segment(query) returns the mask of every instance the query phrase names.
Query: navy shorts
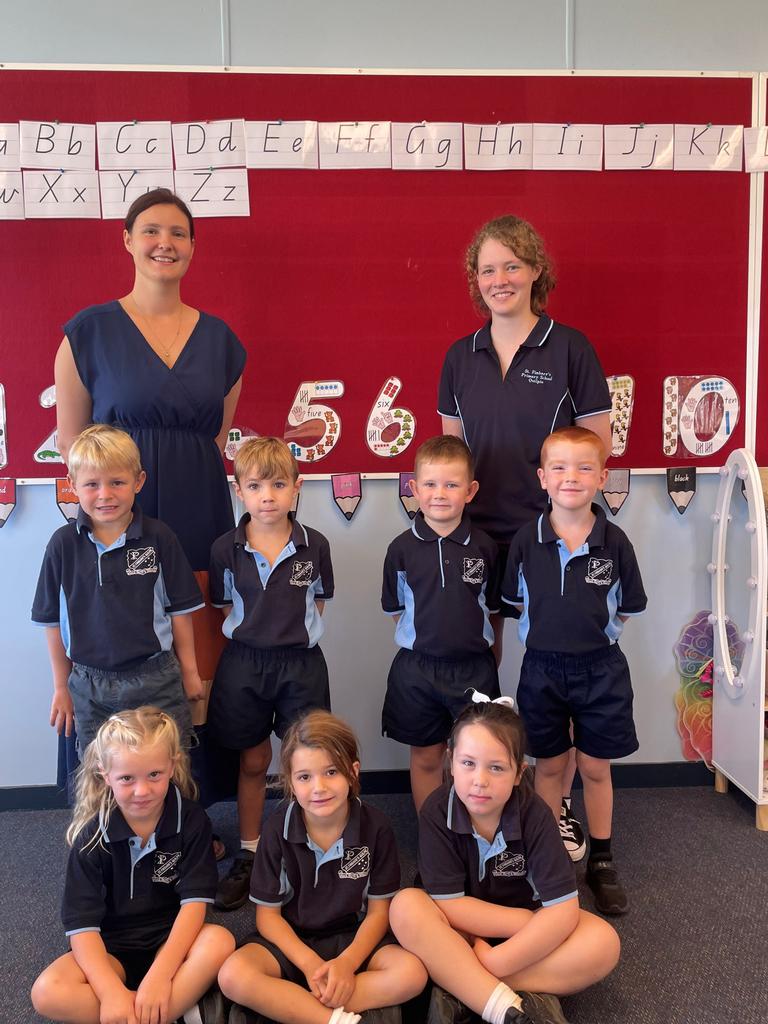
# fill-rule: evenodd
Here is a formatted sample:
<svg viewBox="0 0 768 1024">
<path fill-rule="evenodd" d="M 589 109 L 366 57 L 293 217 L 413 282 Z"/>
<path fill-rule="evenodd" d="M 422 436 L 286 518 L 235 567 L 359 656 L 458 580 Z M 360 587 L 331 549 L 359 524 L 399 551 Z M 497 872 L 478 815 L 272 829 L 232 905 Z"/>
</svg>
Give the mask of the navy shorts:
<svg viewBox="0 0 768 1024">
<path fill-rule="evenodd" d="M 126 951 L 107 951 L 120 962 L 126 974 L 125 987 L 131 991 L 136 991 L 152 965 L 160 947 L 137 949 Z"/>
<path fill-rule="evenodd" d="M 330 710 L 330 696 L 327 666 L 320 647 L 304 648 L 282 647 L 263 649 L 253 648 L 233 640 L 225 647 L 213 683 L 208 713 L 208 732 L 220 746 L 228 749 L 243 750 L 258 746 L 274 732 L 282 738 L 290 724 L 303 713 L 315 708 Z"/>
<path fill-rule="evenodd" d="M 518 708 L 524 723 L 528 741 L 528 754 L 538 758 L 551 758 L 565 753 L 572 745 L 585 754 L 600 759 L 624 758 L 639 747 L 632 716 L 633 694 L 627 661 L 617 643 L 586 655 L 575 655 L 527 650 L 524 656 L 517 695 Z M 573 741 L 569 732 L 573 722 Z"/>
<path fill-rule="evenodd" d="M 147 705 L 156 706 L 174 718 L 178 726 L 183 745 L 189 748 L 192 729 L 189 702 L 184 692 L 179 664 L 174 651 L 165 651 L 128 670 L 113 671 L 73 664 L 68 683 L 68 687 L 73 701 L 79 746 L 81 751 L 94 739 L 99 727 L 113 714 Z"/>
<path fill-rule="evenodd" d="M 476 689 L 493 699 L 500 695 L 497 666 L 492 651 L 460 657 L 441 658 L 402 648 L 395 657 L 389 672 L 382 716 L 382 733 L 399 742 L 413 746 L 429 746 L 445 742 L 449 737 L 454 720 L 471 700 L 470 689 Z"/>
<path fill-rule="evenodd" d="M 357 927 L 333 933 L 307 933 L 297 929 L 295 934 L 326 962 L 339 956 L 353 941 L 357 933 Z M 260 936 L 257 932 L 251 932 L 242 942 L 240 946 L 253 943 L 263 946 L 276 960 L 280 968 L 282 978 L 308 989 L 308 985 L 303 971 L 287 958 L 277 945 Z M 371 959 L 380 948 L 398 943 L 391 931 L 387 931 L 355 973 L 366 971 Z"/>
</svg>

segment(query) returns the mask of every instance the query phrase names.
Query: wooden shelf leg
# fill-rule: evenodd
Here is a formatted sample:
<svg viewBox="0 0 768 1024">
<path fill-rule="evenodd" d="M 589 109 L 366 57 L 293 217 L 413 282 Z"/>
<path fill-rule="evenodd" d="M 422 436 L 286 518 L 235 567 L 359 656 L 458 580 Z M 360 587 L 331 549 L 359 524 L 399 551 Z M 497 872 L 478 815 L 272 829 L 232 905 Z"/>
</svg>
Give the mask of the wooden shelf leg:
<svg viewBox="0 0 768 1024">
<path fill-rule="evenodd" d="M 715 792 L 723 794 L 728 792 L 728 780 L 726 776 L 722 774 L 719 770 L 715 769 L 715 782 L 714 784 Z"/>
<path fill-rule="evenodd" d="M 756 828 L 759 830 L 768 832 L 768 805 L 762 804 L 764 805 L 756 805 Z"/>
</svg>

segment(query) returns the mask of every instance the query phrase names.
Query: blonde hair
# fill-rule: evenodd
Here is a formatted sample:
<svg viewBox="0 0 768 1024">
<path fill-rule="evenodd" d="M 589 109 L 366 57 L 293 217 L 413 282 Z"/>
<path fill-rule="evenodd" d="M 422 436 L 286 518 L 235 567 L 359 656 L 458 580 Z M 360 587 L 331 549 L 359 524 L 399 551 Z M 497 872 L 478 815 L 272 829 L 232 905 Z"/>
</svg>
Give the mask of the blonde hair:
<svg viewBox="0 0 768 1024">
<path fill-rule="evenodd" d="M 155 706 L 145 706 L 132 710 L 127 710 L 111 716 L 100 727 L 94 740 L 87 746 L 77 773 L 75 805 L 73 817 L 66 834 L 67 843 L 71 846 L 88 823 L 97 815 L 105 828 L 116 804 L 113 793 L 105 778 L 117 749 L 124 748 L 135 751 L 161 743 L 166 745 L 169 756 L 174 764 L 172 779 L 184 797 L 196 798 L 197 788 L 192 778 L 188 754 L 181 747 L 179 730 L 173 718 Z M 96 842 L 100 835 L 98 829 L 90 843 Z"/>
<path fill-rule="evenodd" d="M 460 461 L 465 464 L 469 480 L 474 480 L 474 460 L 470 450 L 463 439 L 453 435 L 438 435 L 423 442 L 416 451 L 414 462 L 414 472 L 417 477 L 421 466 L 425 463 Z"/>
<path fill-rule="evenodd" d="M 290 796 L 293 792 L 291 784 L 291 760 L 297 749 L 303 747 L 324 750 L 349 784 L 351 798 L 358 797 L 361 788 L 359 776 L 354 767 L 355 762 L 359 762 L 358 742 L 352 729 L 346 722 L 329 712 L 321 709 L 315 709 L 302 716 L 289 727 L 282 742 L 280 757 L 280 784 L 286 796 Z"/>
<path fill-rule="evenodd" d="M 67 460 L 69 474 L 74 482 L 78 473 L 84 466 L 102 470 L 117 468 L 124 469 L 138 477 L 142 470 L 139 449 L 131 437 L 125 432 L 117 428 L 104 424 L 95 424 L 82 431 L 72 443 Z"/>
<path fill-rule="evenodd" d="M 602 440 L 596 433 L 586 428 L 574 426 L 560 428 L 548 435 L 543 442 L 540 454 L 540 466 L 544 467 L 550 446 L 558 442 L 566 442 L 574 445 L 581 444 L 586 444 L 591 446 L 600 460 L 601 470 L 605 465 L 608 455 Z"/>
<path fill-rule="evenodd" d="M 477 280 L 479 251 L 485 241 L 491 239 L 500 243 L 512 251 L 519 260 L 540 271 L 538 279 L 533 282 L 531 293 L 531 310 L 539 316 L 546 306 L 549 294 L 554 289 L 556 281 L 552 262 L 546 251 L 543 240 L 529 222 L 512 215 L 506 215 L 487 222 L 477 232 L 465 254 L 465 267 L 471 299 L 479 312 L 487 316 L 490 311 L 481 296 Z"/>
<path fill-rule="evenodd" d="M 250 472 L 255 471 L 258 479 L 288 478 L 296 481 L 299 475 L 299 468 L 296 460 L 283 439 L 265 436 L 250 439 L 244 442 L 237 451 L 234 461 L 234 476 L 238 483 Z"/>
</svg>

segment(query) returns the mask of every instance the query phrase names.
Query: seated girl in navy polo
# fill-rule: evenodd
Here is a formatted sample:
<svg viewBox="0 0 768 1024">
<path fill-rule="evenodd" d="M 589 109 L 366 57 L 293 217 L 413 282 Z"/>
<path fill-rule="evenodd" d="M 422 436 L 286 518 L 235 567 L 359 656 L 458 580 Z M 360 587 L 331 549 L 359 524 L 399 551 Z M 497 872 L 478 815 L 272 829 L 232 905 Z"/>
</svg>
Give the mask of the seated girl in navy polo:
<svg viewBox="0 0 768 1024">
<path fill-rule="evenodd" d="M 218 980 L 225 995 L 275 1021 L 314 1024 L 356 1024 L 364 1011 L 401 1004 L 423 990 L 427 973 L 415 957 L 398 946 L 389 930 L 388 904 L 400 885 L 399 859 L 392 829 L 382 812 L 360 801 L 358 745 L 350 726 L 324 710 L 314 710 L 297 720 L 287 731 L 281 747 L 281 772 L 284 790 L 292 799 L 267 820 L 254 860 L 250 898 L 256 905 L 256 933 L 251 934 L 222 967 Z"/>
<path fill-rule="evenodd" d="M 217 880 L 210 824 L 201 806 L 192 800 L 195 788 L 174 719 L 154 706 L 114 714 L 99 729 L 95 739 L 87 748 L 79 771 L 75 811 L 66 837 L 70 847 L 61 917 L 72 949 L 43 971 L 32 988 L 32 1002 L 40 1015 L 71 1024 L 114 1022 L 163 1024 L 174 1019 L 219 1024 L 223 1010 L 221 993 L 210 989 L 220 967 L 235 947 L 232 935 L 221 926 L 205 923 L 206 904 L 213 903 Z"/>
<path fill-rule="evenodd" d="M 434 1020 L 451 1021 L 469 1008 L 491 1024 L 566 1024 L 556 995 L 574 993 L 607 976 L 619 958 L 619 938 L 605 921 L 579 909 L 576 878 L 548 805 L 534 794 L 526 773 L 524 729 L 508 697 L 493 701 L 475 692 L 473 701 L 457 719 L 448 744 L 453 781 L 429 795 L 419 816 L 419 866 L 425 890 L 405 889 L 394 898 L 391 915 L 393 931 L 403 946 L 420 957 L 436 985 L 432 996 Z"/>
</svg>

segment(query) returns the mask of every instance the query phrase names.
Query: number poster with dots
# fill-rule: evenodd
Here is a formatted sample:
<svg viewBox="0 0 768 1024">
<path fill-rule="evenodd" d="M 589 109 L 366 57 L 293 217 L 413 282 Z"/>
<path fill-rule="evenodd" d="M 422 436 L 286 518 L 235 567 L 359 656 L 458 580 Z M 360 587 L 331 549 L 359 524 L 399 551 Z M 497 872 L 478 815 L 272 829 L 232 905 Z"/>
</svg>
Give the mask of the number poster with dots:
<svg viewBox="0 0 768 1024">
<path fill-rule="evenodd" d="M 555 319 L 585 332 L 598 353 L 612 392 L 614 469 L 722 464 L 731 448 L 744 444 L 750 185 L 748 173 L 682 173 L 667 169 L 539 170 L 483 160 L 488 133 L 478 132 L 443 167 L 381 168 L 376 162 L 315 169 L 303 148 L 290 160 L 266 160 L 245 169 L 217 165 L 217 174 L 242 174 L 249 199 L 248 216 L 204 216 L 203 194 L 190 202 L 197 219 L 196 250 L 181 292 L 186 303 L 225 319 L 249 351 L 241 396 L 226 449 L 229 459 L 248 435 L 284 436 L 307 476 L 410 472 L 417 445 L 441 429 L 436 409 L 439 374 L 448 346 L 483 323 L 469 300 L 463 256 L 475 230 L 488 219 L 511 212 L 530 220 L 544 237 L 558 276 L 547 310 Z M 202 129 L 224 155 L 241 142 L 242 122 L 268 156 L 278 124 L 300 141 L 309 122 L 371 125 L 376 117 L 395 126 L 428 122 L 456 135 L 455 126 L 523 123 L 601 125 L 750 125 L 753 117 L 751 77 L 562 76 L 297 74 L 68 70 L 0 69 L 0 123 L 47 121 L 122 131 L 120 149 L 134 138 L 170 152 L 173 130 L 194 142 Z M 0 220 L 0 466 L 8 478 L 63 476 L 65 471 L 56 446 L 53 362 L 63 324 L 79 310 L 128 293 L 134 276 L 119 219 L 45 217 Z M 139 158 L 128 174 L 155 174 Z"/>
</svg>

